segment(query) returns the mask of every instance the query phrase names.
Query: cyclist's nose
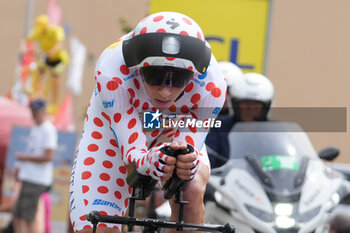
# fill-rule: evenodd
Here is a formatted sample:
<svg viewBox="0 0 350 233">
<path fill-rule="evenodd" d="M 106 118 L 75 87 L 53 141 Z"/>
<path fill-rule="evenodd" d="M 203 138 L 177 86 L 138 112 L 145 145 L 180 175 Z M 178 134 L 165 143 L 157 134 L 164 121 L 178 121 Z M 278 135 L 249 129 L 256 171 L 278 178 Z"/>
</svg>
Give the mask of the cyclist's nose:
<svg viewBox="0 0 350 233">
<path fill-rule="evenodd" d="M 159 95 L 163 98 L 165 98 L 171 95 L 172 92 L 171 87 L 160 86 L 158 90 Z"/>
</svg>

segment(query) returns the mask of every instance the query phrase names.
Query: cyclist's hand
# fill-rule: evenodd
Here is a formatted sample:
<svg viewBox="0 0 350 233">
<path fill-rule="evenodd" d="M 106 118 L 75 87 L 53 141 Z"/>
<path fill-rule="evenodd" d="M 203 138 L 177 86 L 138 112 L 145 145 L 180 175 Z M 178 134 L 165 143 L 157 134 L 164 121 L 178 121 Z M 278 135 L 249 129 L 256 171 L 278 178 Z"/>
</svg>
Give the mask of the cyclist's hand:
<svg viewBox="0 0 350 233">
<path fill-rule="evenodd" d="M 199 153 L 196 149 L 193 153 L 190 153 L 182 155 L 178 155 L 177 159 L 176 168 L 176 173 L 179 178 L 183 180 L 191 180 L 194 176 L 197 170 L 199 162 L 199 158 L 198 157 Z M 185 142 L 179 142 L 179 149 L 186 149 L 187 147 L 187 143 Z"/>
<path fill-rule="evenodd" d="M 145 164 L 137 169 L 142 174 L 146 174 L 152 177 L 153 179 L 158 180 L 164 181 L 164 182 L 169 179 L 172 175 L 175 168 L 176 160 L 176 158 L 169 156 L 166 155 L 160 151 L 161 148 L 170 144 L 163 144 L 163 145 L 156 147 L 152 148 L 148 153 L 145 159 Z"/>
</svg>

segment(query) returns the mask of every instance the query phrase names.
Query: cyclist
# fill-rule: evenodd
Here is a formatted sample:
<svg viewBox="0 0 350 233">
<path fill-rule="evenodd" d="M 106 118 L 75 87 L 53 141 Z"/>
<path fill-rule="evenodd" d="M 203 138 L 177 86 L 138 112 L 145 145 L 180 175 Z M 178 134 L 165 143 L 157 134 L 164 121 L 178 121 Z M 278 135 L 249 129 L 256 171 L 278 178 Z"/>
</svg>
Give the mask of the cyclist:
<svg viewBox="0 0 350 233">
<path fill-rule="evenodd" d="M 268 120 L 268 115 L 274 95 L 274 87 L 270 80 L 266 77 L 257 73 L 247 73 L 236 78 L 229 89 L 229 93 L 231 100 L 233 111 L 233 115 L 221 116 L 217 119 L 221 120 L 222 124 L 221 128 L 217 129 L 213 128 L 206 140 L 206 144 L 212 169 L 213 168 L 221 166 L 226 162 L 229 157 L 229 149 L 228 134 L 236 122 L 264 121 Z"/>
<path fill-rule="evenodd" d="M 126 167 L 135 162 L 138 173 L 152 176 L 161 185 L 172 176 L 173 170 L 182 180 L 190 180 L 185 188 L 184 197 L 189 203 L 185 208 L 184 218 L 185 222 L 202 223 L 204 218 L 203 196 L 210 171 L 210 164 L 203 144 L 209 128 L 201 128 L 196 125 L 189 128 L 171 127 L 151 128 L 159 126 L 161 115 L 178 113 L 176 119 L 190 116 L 195 120 L 200 121 L 215 118 L 220 111 L 225 98 L 226 86 L 223 76 L 198 24 L 187 16 L 174 12 L 159 12 L 145 18 L 132 31 L 104 50 L 97 63 L 95 74 L 97 84 L 89 104 L 83 132 L 74 164 L 71 179 L 70 200 L 71 222 L 77 232 L 91 232 L 91 225 L 85 217 L 90 211 L 96 210 L 103 214 L 123 216 L 125 213 L 132 190 L 126 183 Z M 185 149 L 189 143 L 194 147 L 194 152 L 179 156 L 177 159 L 163 154 L 158 150 L 166 145 L 175 149 Z M 97 232 L 117 232 L 121 229 L 119 225 L 99 223 Z M 178 208 L 171 200 L 172 210 L 172 220 L 176 220 Z M 198 79 L 198 75 L 204 75 L 206 78 Z"/>
</svg>

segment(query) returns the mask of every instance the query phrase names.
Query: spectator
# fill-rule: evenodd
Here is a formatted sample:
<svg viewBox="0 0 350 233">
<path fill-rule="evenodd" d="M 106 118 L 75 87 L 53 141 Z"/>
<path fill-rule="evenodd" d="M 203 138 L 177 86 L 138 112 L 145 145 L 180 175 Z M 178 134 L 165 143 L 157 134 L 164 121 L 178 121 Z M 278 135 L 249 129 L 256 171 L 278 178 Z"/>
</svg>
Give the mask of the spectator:
<svg viewBox="0 0 350 233">
<path fill-rule="evenodd" d="M 22 184 L 18 198 L 14 208 L 14 227 L 16 233 L 39 233 L 41 232 L 34 223 L 34 219 L 36 215 L 39 198 L 44 192 L 48 191 L 53 181 L 53 164 L 54 152 L 57 146 L 57 132 L 54 126 L 50 121 L 46 120 L 46 102 L 41 99 L 36 99 L 31 102 L 30 106 L 34 120 L 36 124 L 31 130 L 30 133 L 27 148 L 25 153 L 16 153 L 16 157 L 19 162 L 19 172 L 18 177 Z"/>
</svg>

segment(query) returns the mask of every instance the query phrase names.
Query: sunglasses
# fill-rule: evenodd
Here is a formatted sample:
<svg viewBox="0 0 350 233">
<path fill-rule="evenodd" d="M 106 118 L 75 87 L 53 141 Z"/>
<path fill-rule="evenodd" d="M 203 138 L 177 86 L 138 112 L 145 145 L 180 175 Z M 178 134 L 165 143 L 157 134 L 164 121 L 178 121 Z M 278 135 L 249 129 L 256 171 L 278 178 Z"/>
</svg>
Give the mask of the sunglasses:
<svg viewBox="0 0 350 233">
<path fill-rule="evenodd" d="M 173 87 L 182 88 L 186 86 L 194 76 L 194 72 L 193 71 L 181 68 L 166 66 L 147 66 L 140 68 L 141 72 L 141 74 L 146 82 L 148 84 L 152 86 L 160 86 Z"/>
</svg>

